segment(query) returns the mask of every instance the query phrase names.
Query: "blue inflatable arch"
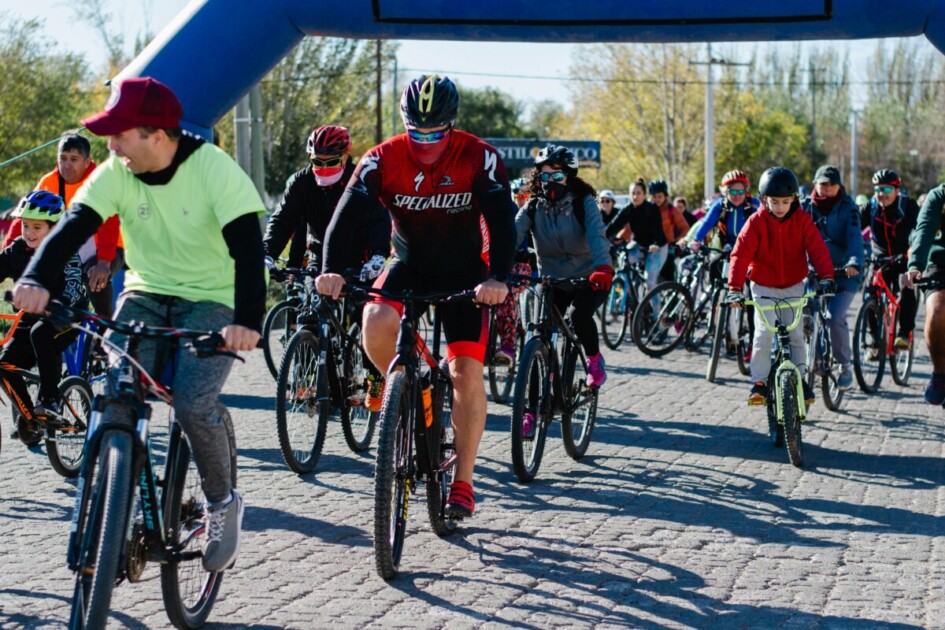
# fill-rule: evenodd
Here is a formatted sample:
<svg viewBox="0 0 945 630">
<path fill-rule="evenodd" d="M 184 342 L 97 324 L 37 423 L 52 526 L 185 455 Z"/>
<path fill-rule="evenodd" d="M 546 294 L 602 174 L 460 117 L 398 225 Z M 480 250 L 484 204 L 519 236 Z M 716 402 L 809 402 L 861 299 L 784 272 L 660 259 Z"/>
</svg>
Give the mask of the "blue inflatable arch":
<svg viewBox="0 0 945 630">
<path fill-rule="evenodd" d="M 925 35 L 940 50 L 945 52 L 945 0 L 908 0 L 899 3 L 864 0 L 611 0 L 578 3 L 573 0 L 543 0 L 536 11 L 536 0 L 424 0 L 348 0 L 340 3 L 321 0 L 193 0 L 117 78 L 152 76 L 168 84 L 181 98 L 185 114 L 184 127 L 204 134 L 306 35 L 375 39 L 428 39 L 588 43 L 603 42 L 700 42 L 844 39 Z"/>
</svg>

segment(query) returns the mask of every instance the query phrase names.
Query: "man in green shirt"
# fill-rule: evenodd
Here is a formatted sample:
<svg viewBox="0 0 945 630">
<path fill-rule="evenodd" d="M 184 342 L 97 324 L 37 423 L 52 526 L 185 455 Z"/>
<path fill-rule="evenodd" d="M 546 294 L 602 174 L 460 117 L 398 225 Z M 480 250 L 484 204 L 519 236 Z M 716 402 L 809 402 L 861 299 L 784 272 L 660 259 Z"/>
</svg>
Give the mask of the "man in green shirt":
<svg viewBox="0 0 945 630">
<path fill-rule="evenodd" d="M 139 321 L 147 325 L 220 331 L 230 351 L 248 351 L 256 347 L 265 303 L 263 252 L 259 218 L 265 207 L 249 178 L 222 149 L 180 130 L 181 104 L 168 87 L 151 78 L 130 78 L 116 85 L 104 111 L 81 122 L 94 134 L 107 137 L 112 155 L 73 196 L 69 213 L 39 249 L 14 290 L 15 305 L 31 313 L 42 313 L 48 303 L 51 274 L 109 217 L 119 214 L 129 270 L 115 317 L 120 321 Z M 231 484 L 229 441 L 222 419 L 227 410 L 217 399 L 232 365 L 231 357 L 217 356 L 203 359 L 181 352 L 173 382 L 175 416 L 189 438 L 207 501 L 207 539 L 202 560 L 206 571 L 220 571 L 232 565 L 238 552 L 243 506 L 242 496 Z M 153 375 L 161 375 L 163 353 L 158 341 L 141 340 L 139 361 Z M 118 419 L 119 407 L 107 407 L 105 420 Z"/>
</svg>

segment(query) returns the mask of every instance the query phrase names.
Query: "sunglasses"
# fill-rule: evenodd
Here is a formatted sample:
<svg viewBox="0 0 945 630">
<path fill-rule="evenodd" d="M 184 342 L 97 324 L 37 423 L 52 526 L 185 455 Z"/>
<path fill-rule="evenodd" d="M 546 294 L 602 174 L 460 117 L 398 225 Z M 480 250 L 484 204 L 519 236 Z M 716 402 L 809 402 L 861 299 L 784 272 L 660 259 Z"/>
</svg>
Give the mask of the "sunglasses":
<svg viewBox="0 0 945 630">
<path fill-rule="evenodd" d="M 743 189 L 733 188 L 729 188 L 728 190 L 728 194 L 735 196 L 743 195 L 746 193 L 746 189 L 742 188 Z"/>
<path fill-rule="evenodd" d="M 420 143 L 434 143 L 443 139 L 449 131 L 449 127 L 445 129 L 428 133 L 423 133 L 412 129 L 408 129 L 407 132 L 411 140 Z"/>
<path fill-rule="evenodd" d="M 555 172 L 541 172 L 538 174 L 540 181 L 545 182 L 553 181 L 559 183 L 565 180 L 568 174 L 560 171 Z"/>
<path fill-rule="evenodd" d="M 341 165 L 343 160 L 343 156 L 338 156 L 336 157 L 327 158 L 321 159 L 322 158 L 312 157 L 310 160 L 314 167 L 335 167 Z"/>
<path fill-rule="evenodd" d="M 892 186 L 874 186 L 873 190 L 876 193 L 891 194 L 896 188 Z"/>
</svg>

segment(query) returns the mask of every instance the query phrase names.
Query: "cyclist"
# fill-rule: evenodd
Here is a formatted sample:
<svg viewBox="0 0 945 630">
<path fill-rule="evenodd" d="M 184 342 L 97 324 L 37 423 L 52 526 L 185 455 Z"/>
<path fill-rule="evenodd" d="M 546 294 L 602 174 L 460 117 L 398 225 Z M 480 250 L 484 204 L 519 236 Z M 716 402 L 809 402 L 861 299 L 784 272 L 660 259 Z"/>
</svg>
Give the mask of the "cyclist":
<svg viewBox="0 0 945 630">
<path fill-rule="evenodd" d="M 712 203 L 704 218 L 689 242 L 689 248 L 696 252 L 700 249 L 713 228 L 717 228 L 722 246 L 731 249 L 735 245 L 737 237 L 749 218 L 759 207 L 759 201 L 749 194 L 750 180 L 745 172 L 737 169 L 725 173 L 721 179 L 720 186 L 722 196 Z M 723 259 L 719 258 L 712 263 L 709 270 L 714 279 L 722 276 Z"/>
<path fill-rule="evenodd" d="M 814 190 L 812 196 L 801 202 L 803 208 L 815 222 L 829 250 L 834 267 L 845 269 L 845 275 L 836 281 L 836 292 L 827 302 L 832 350 L 842 369 L 837 382 L 839 391 L 847 391 L 853 385 L 852 354 L 847 313 L 860 287 L 863 261 L 863 246 L 859 213 L 853 200 L 844 189 L 839 169 L 831 165 L 824 165 L 817 169 L 814 178 Z"/>
<path fill-rule="evenodd" d="M 667 259 L 668 249 L 661 212 L 657 206 L 646 199 L 646 182 L 640 177 L 629 188 L 631 200 L 607 226 L 605 234 L 608 239 L 631 238 L 638 244 L 645 257 L 646 281 L 648 290 L 654 288 L 658 282 L 659 273 Z M 624 232 L 624 227 L 629 227 L 629 233 Z"/>
<path fill-rule="evenodd" d="M 602 218 L 603 223 L 606 227 L 619 213 L 619 210 L 616 206 L 616 198 L 614 194 L 611 190 L 601 190 L 597 197 L 597 202 Z"/>
<path fill-rule="evenodd" d="M 517 301 L 518 297 L 525 288 L 524 286 L 515 286 L 510 288 L 509 293 L 504 301 L 494 309 L 494 313 L 500 338 L 500 347 L 496 353 L 495 358 L 496 362 L 505 365 L 511 365 L 515 356 L 515 346 L 517 339 L 518 324 Z M 534 250 L 530 237 L 521 240 L 514 256 L 514 260 L 511 270 L 512 274 L 531 275 L 536 266 Z M 517 178 L 510 182 L 513 197 L 518 208 L 524 207 L 530 197 L 527 188 L 527 181 L 523 178 Z"/>
<path fill-rule="evenodd" d="M 61 354 L 77 337 L 80 332 L 70 327 L 60 327 L 32 316 L 26 316 L 20 323 L 13 336 L 0 353 L 0 371 L 12 403 L 18 408 L 26 419 L 43 421 L 61 414 L 61 404 L 58 386 L 61 374 Z M 62 199 L 53 193 L 38 190 L 29 193 L 20 201 L 13 214 L 21 223 L 22 234 L 0 252 L 0 280 L 8 278 L 18 279 L 23 273 L 36 250 L 49 234 L 52 228 L 64 215 L 65 209 Z M 71 306 L 86 308 L 88 301 L 83 281 L 82 265 L 79 255 L 71 257 L 54 277 L 49 289 L 59 300 Z M 35 366 L 39 369 L 40 383 L 38 406 L 34 407 L 22 376 L 18 374 L 17 369 L 26 370 Z M 16 429 L 11 437 L 20 437 Z"/>
<path fill-rule="evenodd" d="M 919 205 L 911 198 L 900 194 L 901 177 L 892 169 L 881 169 L 872 175 L 874 197 L 860 206 L 861 227 L 869 228 L 871 250 L 874 256 L 885 256 L 908 255 L 910 237 L 916 226 L 919 212 Z M 908 269 L 908 258 L 899 263 L 887 266 L 883 271 L 883 278 L 892 291 L 899 296 L 899 312 L 898 335 L 894 341 L 896 349 L 907 350 L 910 345 L 910 334 L 914 331 L 918 302 L 915 289 L 900 287 L 899 276 Z M 871 353 L 880 351 L 870 348 Z"/>
<path fill-rule="evenodd" d="M 310 164 L 290 177 L 281 203 L 268 222 L 264 239 L 267 266 L 274 269 L 274 262 L 298 229 L 300 222 L 307 227 L 308 268 L 321 269 L 324 236 L 337 204 L 355 167 L 350 157 L 351 143 L 349 132 L 345 127 L 329 125 L 316 128 L 308 137 L 307 148 Z M 379 204 L 369 209 L 364 224 L 364 235 L 357 241 L 365 246 L 352 249 L 347 268 L 361 268 L 362 279 L 372 280 L 380 274 L 390 250 L 390 222 L 388 214 Z M 290 255 L 289 266 L 296 267 L 301 264 L 297 252 Z M 381 401 L 377 400 L 368 407 L 377 412 Z"/>
<path fill-rule="evenodd" d="M 678 195 L 673 201 L 673 205 L 682 215 L 689 227 L 690 228 L 699 220 L 688 207 L 688 202 L 686 198 Z"/>
<path fill-rule="evenodd" d="M 533 236 L 541 275 L 559 278 L 588 277 L 592 288 L 579 288 L 571 291 L 556 290 L 553 296 L 555 304 L 562 313 L 572 306 L 571 323 L 588 357 L 588 387 L 601 387 L 607 379 L 604 359 L 600 352 L 598 331 L 593 315 L 606 299 L 614 274 L 603 223 L 595 201 L 596 195 L 592 187 L 578 176 L 578 161 L 574 152 L 562 146 L 549 145 L 538 152 L 528 188 L 534 199 L 516 215 L 517 238 L 524 238 L 529 232 Z M 525 434 L 531 433 L 526 416 Z"/>
<path fill-rule="evenodd" d="M 796 299 L 803 295 L 809 257 L 822 281 L 823 292 L 832 293 L 834 273 L 829 251 L 811 217 L 801 209 L 798 199 L 798 181 L 793 172 L 785 167 L 772 167 L 763 173 L 758 186 L 763 209 L 754 213 L 740 232 L 731 255 L 731 265 L 728 282 L 730 288 L 726 300 L 737 307 L 745 301 L 743 290 L 746 278 L 750 278 L 752 294 L 756 301 L 775 299 Z M 771 349 L 773 336 L 765 327 L 763 317 L 773 324 L 777 312 L 756 308 L 753 344 L 750 368 L 753 385 L 748 398 L 748 405 L 765 405 L 767 400 L 767 380 L 771 365 Z M 802 327 L 798 326 L 790 333 L 792 356 L 803 358 L 806 354 Z M 813 401 L 813 393 L 804 378 L 804 392 L 809 405 Z M 781 318 L 790 321 L 787 309 L 781 309 Z M 806 370 L 806 362 L 799 361 L 802 378 Z"/>
<path fill-rule="evenodd" d="M 498 152 L 476 137 L 453 127 L 459 103 L 458 90 L 448 77 L 422 76 L 409 82 L 401 98 L 401 114 L 407 133 L 392 138 L 368 151 L 362 158 L 341 199 L 325 237 L 323 274 L 315 280 L 318 292 L 338 298 L 345 282 L 342 273 L 360 220 L 378 200 L 389 210 L 393 221 L 393 258 L 374 286 L 392 290 L 458 291 L 475 287 L 477 301 L 495 306 L 507 297 L 506 277 L 515 251 L 514 205 L 504 164 Z M 488 323 L 484 312 L 471 303 L 456 302 L 439 306 L 443 322 L 450 372 L 454 388 L 453 421 L 457 463 L 446 506 L 447 513 L 456 519 L 473 515 L 476 506 L 472 484 L 475 462 L 486 419 L 486 398 L 482 372 Z M 365 307 L 363 333 L 367 355 L 380 372 L 385 372 L 394 357 L 402 304 L 379 298 Z M 483 222 L 489 241 L 489 252 L 483 252 Z"/>
<path fill-rule="evenodd" d="M 265 207 L 249 178 L 229 156 L 213 144 L 181 131 L 182 107 L 177 97 L 167 86 L 149 77 L 125 79 L 116 86 L 103 112 L 81 121 L 94 134 L 107 137 L 111 156 L 76 194 L 69 212 L 44 243 L 13 290 L 16 306 L 36 314 L 45 309 L 58 269 L 103 222 L 117 213 L 121 218 L 129 271 L 116 316 L 120 321 L 205 330 L 219 329 L 230 351 L 255 349 L 264 310 L 266 292 L 259 218 Z M 208 501 L 207 520 L 208 541 L 201 560 L 206 571 L 221 571 L 232 565 L 238 552 L 244 499 L 231 484 L 229 444 L 221 418 L 228 411 L 217 399 L 233 361 L 224 355 L 203 359 L 181 352 L 173 382 L 175 416 L 188 437 Z M 141 341 L 139 358 L 150 373 L 160 375 L 166 348 L 159 342 Z M 106 410 L 115 415 L 126 411 L 112 405 Z M 117 375 L 108 378 L 110 390 Z"/>
<path fill-rule="evenodd" d="M 673 280 L 675 276 L 675 269 L 676 247 L 677 242 L 687 234 L 690 228 L 683 215 L 676 207 L 669 202 L 668 183 L 664 180 L 659 179 L 649 182 L 648 190 L 652 203 L 660 208 L 663 228 L 668 246 L 668 253 L 660 275 L 667 280 Z"/>
<path fill-rule="evenodd" d="M 939 405 L 945 403 L 945 321 L 945 183 L 932 189 L 927 193 L 919 213 L 915 229 L 910 238 L 911 253 L 908 264 L 908 271 L 902 278 L 903 288 L 912 288 L 914 281 L 924 278 L 934 283 L 927 292 L 926 307 L 925 338 L 934 370 L 924 393 L 925 400 L 930 404 Z"/>
<path fill-rule="evenodd" d="M 84 244 L 79 253 L 86 273 L 86 281 L 92 304 L 96 312 L 110 318 L 113 308 L 113 293 L 110 278 L 125 264 L 119 229 L 119 221 L 116 215 L 104 223 L 95 235 Z M 91 146 L 89 141 L 76 130 L 67 130 L 61 136 L 58 143 L 58 164 L 56 168 L 42 177 L 34 189 L 47 191 L 59 196 L 67 207 L 76 191 L 91 176 L 97 164 L 90 158 Z M 8 231 L 0 248 L 7 248 L 22 232 L 21 221 L 15 220 Z"/>
</svg>

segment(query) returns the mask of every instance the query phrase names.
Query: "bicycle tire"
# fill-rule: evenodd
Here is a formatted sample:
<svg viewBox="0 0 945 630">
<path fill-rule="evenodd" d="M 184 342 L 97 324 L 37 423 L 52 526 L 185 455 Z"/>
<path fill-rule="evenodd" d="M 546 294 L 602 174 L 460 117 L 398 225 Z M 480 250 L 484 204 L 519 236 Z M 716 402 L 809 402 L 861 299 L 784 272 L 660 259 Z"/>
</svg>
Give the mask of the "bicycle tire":
<svg viewBox="0 0 945 630">
<path fill-rule="evenodd" d="M 187 548 L 179 551 L 194 550 L 201 548 L 206 539 L 206 533 L 193 535 L 204 527 L 203 523 L 206 499 L 201 488 L 201 479 L 187 439 L 182 434 L 178 446 L 176 459 L 168 458 L 165 476 L 168 494 L 164 501 L 164 527 L 169 547 L 176 547 L 182 539 L 188 541 Z M 166 612 L 170 621 L 175 627 L 190 630 L 198 628 L 204 624 L 211 612 L 223 580 L 223 572 L 208 572 L 203 570 L 201 557 L 195 554 L 185 559 L 171 556 L 166 562 L 161 564 L 161 587 Z M 230 472 L 232 488 L 236 488 L 237 482 L 236 440 L 231 415 L 221 404 L 218 413 L 226 432 L 230 455 Z"/>
<path fill-rule="evenodd" d="M 873 298 L 869 298 L 862 305 L 858 313 L 854 329 L 854 336 L 852 344 L 854 373 L 860 389 L 866 393 L 874 393 L 879 389 L 884 373 L 886 357 L 885 350 L 885 340 L 883 330 L 883 311 L 879 303 Z M 874 338 L 873 334 L 870 330 L 870 321 L 871 317 L 875 317 L 875 326 L 878 331 L 878 338 Z M 870 360 L 870 350 L 876 350 L 875 360 Z"/>
<path fill-rule="evenodd" d="M 543 339 L 534 337 L 527 342 L 523 351 L 514 391 L 510 427 L 512 463 L 514 474 L 521 483 L 529 483 L 534 479 L 540 466 L 553 404 L 550 374 L 549 353 Z M 523 435 L 523 427 L 524 415 L 527 409 L 533 409 L 534 422 L 531 436 Z"/>
<path fill-rule="evenodd" d="M 102 437 L 98 454 L 97 475 L 89 505 L 89 514 L 85 521 L 85 528 L 81 535 L 80 559 L 92 560 L 90 565 L 81 565 L 77 568 L 70 623 L 70 628 L 104 628 L 108 616 L 112 594 L 118 575 L 132 494 L 132 437 L 124 431 L 110 429 Z"/>
<path fill-rule="evenodd" d="M 500 337 L 497 326 L 494 326 L 493 334 L 490 340 L 492 346 L 489 363 L 487 369 L 490 391 L 493 402 L 504 405 L 508 402 L 514 382 L 516 363 L 519 353 L 519 340 L 517 336 L 514 355 L 509 366 L 498 365 L 495 360 L 496 353 L 501 345 Z"/>
<path fill-rule="evenodd" d="M 590 443 L 596 419 L 599 388 L 587 388 L 586 383 L 586 371 L 582 379 L 578 369 L 578 350 L 572 347 L 568 353 L 562 380 L 562 384 L 567 388 L 564 398 L 565 409 L 562 414 L 561 421 L 561 429 L 564 448 L 569 457 L 575 460 L 579 460 L 585 455 Z M 579 396 L 587 396 L 584 404 L 572 410 L 571 406 Z M 584 371 L 583 366 L 580 371 Z"/>
<path fill-rule="evenodd" d="M 914 343 L 910 343 L 908 350 L 894 349 L 893 355 L 889 357 L 890 374 L 894 382 L 898 385 L 907 388 L 914 361 Z"/>
<path fill-rule="evenodd" d="M 799 407 L 797 399 L 797 376 L 795 372 L 787 370 L 778 375 L 778 389 L 776 395 L 781 396 L 781 405 L 783 416 L 784 440 L 790 463 L 799 468 L 803 466 L 802 421 L 799 414 Z"/>
<path fill-rule="evenodd" d="M 713 300 L 714 322 L 715 324 L 712 333 L 712 338 L 705 377 L 708 382 L 714 383 L 718 365 L 721 356 L 722 346 L 726 343 L 728 319 L 731 309 L 728 305 L 721 303 L 721 294 L 719 294 L 716 300 Z"/>
<path fill-rule="evenodd" d="M 678 347 L 684 340 L 692 319 L 692 303 L 691 298 L 685 288 L 674 280 L 658 284 L 644 296 L 634 314 L 632 324 L 633 338 L 638 348 L 645 354 L 652 357 L 664 356 Z M 653 313 L 654 300 L 658 300 L 658 311 Z"/>
<path fill-rule="evenodd" d="M 277 379 L 284 355 L 288 344 L 295 331 L 295 319 L 292 315 L 298 308 L 301 302 L 297 299 L 288 299 L 277 303 L 268 310 L 263 326 L 262 343 L 265 361 L 273 378 Z"/>
<path fill-rule="evenodd" d="M 624 274 L 617 274 L 614 278 L 606 299 L 601 307 L 600 316 L 602 338 L 606 346 L 612 350 L 617 350 L 625 339 L 629 325 L 630 313 L 628 309 L 630 302 L 629 296 L 631 290 L 628 280 Z"/>
<path fill-rule="evenodd" d="M 738 337 L 736 348 L 736 357 L 739 372 L 745 376 L 750 376 L 750 361 L 752 350 L 753 341 L 750 328 L 747 320 L 749 316 L 747 312 L 747 308 L 740 308 L 739 313 Z"/>
<path fill-rule="evenodd" d="M 15 426 L 21 442 L 28 447 L 36 446 L 43 442 L 44 437 L 44 433 L 34 421 L 29 421 L 20 413 L 16 404 L 11 403 L 11 410 L 13 426 Z M 38 380 L 26 380 L 25 384 L 31 401 L 39 401 L 39 384 Z"/>
<path fill-rule="evenodd" d="M 322 347 L 318 338 L 309 330 L 301 330 L 293 336 L 288 345 L 279 374 L 276 391 L 276 424 L 281 453 L 287 466 L 299 475 L 311 472 L 316 465 L 323 447 L 331 409 L 325 365 L 321 360 Z"/>
<path fill-rule="evenodd" d="M 453 442 L 452 415 L 453 388 L 448 372 L 441 374 L 434 392 L 433 408 L 435 433 L 431 442 L 438 445 L 439 453 L 437 465 L 441 466 L 455 454 L 455 446 Z M 445 517 L 444 509 L 455 472 L 455 462 L 444 471 L 438 471 L 433 474 L 426 484 L 427 508 L 430 523 L 437 536 L 444 537 L 453 533 L 459 528 L 456 521 Z"/>
<path fill-rule="evenodd" d="M 341 419 L 343 435 L 348 446 L 355 454 L 369 449 L 376 427 L 378 412 L 369 412 L 365 406 L 368 386 L 369 365 L 365 360 L 365 354 L 360 341 L 361 336 L 359 324 L 355 323 L 348 328 L 348 340 L 343 357 L 343 385 L 344 393 L 341 409 Z"/>
<path fill-rule="evenodd" d="M 769 386 L 769 392 L 766 404 L 766 412 L 768 423 L 769 439 L 774 447 L 779 448 L 784 446 L 784 428 L 782 424 L 778 422 L 775 403 L 772 389 Z"/>
<path fill-rule="evenodd" d="M 842 368 L 836 361 L 830 346 L 829 333 L 826 329 L 819 334 L 821 350 L 823 357 L 820 362 L 821 368 L 821 392 L 825 407 L 832 411 L 839 411 L 844 395 L 843 391 L 839 389 L 839 376 Z"/>
<path fill-rule="evenodd" d="M 63 401 L 62 418 L 69 423 L 70 427 L 48 428 L 46 436 L 46 452 L 51 465 L 57 473 L 66 478 L 73 478 L 78 475 L 82 462 L 87 429 L 91 414 L 93 393 L 91 388 L 85 380 L 77 376 L 70 376 L 60 382 L 59 388 Z"/>
<path fill-rule="evenodd" d="M 409 401 L 405 374 L 401 372 L 392 372 L 387 376 L 384 397 L 380 414 L 380 427 L 375 470 L 374 523 L 374 547 L 376 570 L 384 580 L 391 580 L 398 574 L 406 533 L 408 504 L 410 491 L 409 461 L 412 456 L 409 416 L 410 406 L 417 401 Z"/>
</svg>

